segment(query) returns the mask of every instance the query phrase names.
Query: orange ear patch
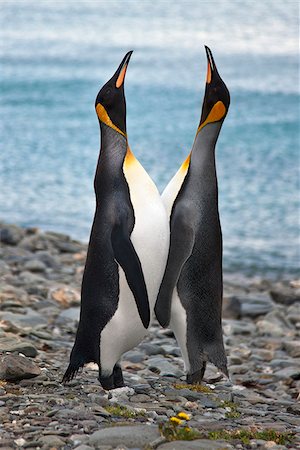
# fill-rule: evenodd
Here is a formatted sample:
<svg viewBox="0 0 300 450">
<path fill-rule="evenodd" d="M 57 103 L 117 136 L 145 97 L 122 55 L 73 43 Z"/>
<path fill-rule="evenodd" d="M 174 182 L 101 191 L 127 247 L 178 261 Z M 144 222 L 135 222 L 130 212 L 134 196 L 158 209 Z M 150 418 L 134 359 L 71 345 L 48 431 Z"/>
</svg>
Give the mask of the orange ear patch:
<svg viewBox="0 0 300 450">
<path fill-rule="evenodd" d="M 117 126 L 114 125 L 109 116 L 106 110 L 103 106 L 102 104 L 98 103 L 96 107 L 96 112 L 99 119 L 99 120 L 119 133 L 126 137 L 126 134 L 120 130 Z"/>
<path fill-rule="evenodd" d="M 222 119 L 226 112 L 226 108 L 222 101 L 218 101 L 213 107 L 208 115 L 206 119 L 203 123 L 199 125 L 197 132 L 197 135 L 203 127 L 209 123 L 216 122 Z"/>
<path fill-rule="evenodd" d="M 116 87 L 118 88 L 123 84 L 127 68 L 127 64 L 125 64 L 121 70 L 116 82 Z"/>
</svg>

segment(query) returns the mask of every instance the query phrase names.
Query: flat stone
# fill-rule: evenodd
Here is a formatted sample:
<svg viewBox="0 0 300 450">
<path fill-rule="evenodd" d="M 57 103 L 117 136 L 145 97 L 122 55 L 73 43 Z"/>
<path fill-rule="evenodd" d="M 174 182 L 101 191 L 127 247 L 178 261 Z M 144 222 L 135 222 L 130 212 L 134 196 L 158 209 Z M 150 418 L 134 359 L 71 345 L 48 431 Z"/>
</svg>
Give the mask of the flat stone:
<svg viewBox="0 0 300 450">
<path fill-rule="evenodd" d="M 255 333 L 256 329 L 256 327 L 253 323 L 244 321 L 230 320 L 224 320 L 223 323 L 223 327 L 224 333 L 226 336 L 235 335 L 242 335 L 251 334 Z"/>
<path fill-rule="evenodd" d="M 136 394 L 145 394 L 149 393 L 152 389 L 150 385 L 148 384 L 136 384 L 132 385 L 132 386 L 134 390 L 135 390 Z"/>
<path fill-rule="evenodd" d="M 168 376 L 175 377 L 179 378 L 184 375 L 184 372 L 168 361 L 166 359 L 157 357 L 149 358 L 147 362 L 149 370 L 150 370 L 161 375 L 159 376 Z"/>
<path fill-rule="evenodd" d="M 265 315 L 273 309 L 273 305 L 270 303 L 260 304 L 256 304 L 246 303 L 244 304 L 243 304 L 241 309 L 242 311 L 242 317 L 246 316 L 247 317 L 255 318 L 262 315 Z"/>
<path fill-rule="evenodd" d="M 69 321 L 77 322 L 79 321 L 80 309 L 79 307 L 72 307 L 62 311 L 56 319 L 57 323 L 62 323 L 71 322 Z"/>
<path fill-rule="evenodd" d="M 33 357 L 37 356 L 38 352 L 36 348 L 30 343 L 22 341 L 13 337 L 9 335 L 10 336 L 6 336 L 0 337 L 0 353 L 10 352 L 13 353 L 21 353 L 29 357 Z"/>
<path fill-rule="evenodd" d="M 261 320 L 256 323 L 256 325 L 260 334 L 278 337 L 285 336 L 286 332 L 283 328 L 283 327 L 276 323 L 266 320 Z"/>
<path fill-rule="evenodd" d="M 119 426 L 104 429 L 97 431 L 90 436 L 89 440 L 89 444 L 98 448 L 99 445 L 110 445 L 114 447 L 121 444 L 126 446 L 130 448 L 136 448 L 143 447 L 149 444 L 156 439 L 160 438 L 160 434 L 157 427 L 145 425 L 135 425 L 131 426 Z"/>
<path fill-rule="evenodd" d="M 285 305 L 289 305 L 300 302 L 300 290 L 299 288 L 295 288 L 284 286 L 278 286 L 277 288 L 270 290 L 270 294 L 274 302 Z"/>
<path fill-rule="evenodd" d="M 160 354 L 164 355 L 166 353 L 164 349 L 159 345 L 152 344 L 148 343 L 144 343 L 139 346 L 139 348 L 142 350 L 148 355 L 151 356 Z"/>
<path fill-rule="evenodd" d="M 152 400 L 150 396 L 145 394 L 137 394 L 130 397 L 130 402 L 137 403 L 151 402 Z"/>
<path fill-rule="evenodd" d="M 294 414 L 300 416 L 300 404 L 298 403 L 296 403 L 290 406 L 288 406 L 287 411 L 289 413 Z"/>
<path fill-rule="evenodd" d="M 65 441 L 64 441 L 59 437 L 55 435 L 45 435 L 47 436 L 42 436 L 39 440 L 42 444 L 44 446 L 48 448 L 57 447 L 61 447 L 65 445 Z"/>
<path fill-rule="evenodd" d="M 46 269 L 46 265 L 41 261 L 37 259 L 33 259 L 28 261 L 24 264 L 24 269 L 33 272 L 44 272 Z"/>
<path fill-rule="evenodd" d="M 296 340 L 292 341 L 285 341 L 283 345 L 287 352 L 291 357 L 296 358 L 300 357 L 300 340 Z"/>
<path fill-rule="evenodd" d="M 92 447 L 88 445 L 82 444 L 82 445 L 77 446 L 79 447 L 75 447 L 75 450 L 94 450 L 94 447 Z M 113 449 L 112 448 L 111 446 L 107 446 L 107 450 Z"/>
<path fill-rule="evenodd" d="M 198 440 L 186 441 L 176 441 L 165 443 L 159 446 L 159 450 L 216 450 L 231 449 L 235 448 L 225 440 L 222 440 L 196 439 Z"/>
<path fill-rule="evenodd" d="M 41 372 L 40 368 L 32 361 L 30 359 L 17 355 L 9 354 L 0 358 L 0 379 L 8 381 L 14 381 L 31 378 L 38 376 Z"/>
<path fill-rule="evenodd" d="M 48 321 L 46 317 L 30 308 L 25 308 L 24 310 L 24 314 L 17 314 L 10 312 L 0 312 L 0 320 L 5 320 L 10 322 L 13 324 L 22 328 L 27 326 L 32 327 L 40 325 L 43 325 L 48 323 Z"/>
<path fill-rule="evenodd" d="M 122 358 L 127 361 L 129 361 L 134 363 L 138 363 L 143 361 L 145 357 L 144 356 L 140 351 L 136 350 L 132 350 L 125 353 Z"/>
<path fill-rule="evenodd" d="M 274 375 L 277 379 L 284 380 L 291 378 L 297 380 L 299 380 L 300 378 L 300 366 L 296 367 L 287 367 L 278 371 L 274 373 Z"/>
<path fill-rule="evenodd" d="M 167 344 L 162 345 L 162 346 L 165 352 L 165 354 L 175 356 L 181 356 L 181 352 L 179 348 L 179 347 L 173 345 Z"/>
</svg>

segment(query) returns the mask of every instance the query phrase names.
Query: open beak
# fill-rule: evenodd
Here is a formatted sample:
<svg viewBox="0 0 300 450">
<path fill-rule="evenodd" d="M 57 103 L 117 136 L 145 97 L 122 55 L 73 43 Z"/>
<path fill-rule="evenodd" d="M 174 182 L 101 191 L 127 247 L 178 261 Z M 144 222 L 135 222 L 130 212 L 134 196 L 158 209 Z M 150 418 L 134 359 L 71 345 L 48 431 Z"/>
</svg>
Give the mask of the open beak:
<svg viewBox="0 0 300 450">
<path fill-rule="evenodd" d="M 124 57 L 120 65 L 115 74 L 116 80 L 116 84 L 115 82 L 116 88 L 120 88 L 123 85 L 125 77 L 128 64 L 133 51 L 129 51 Z"/>
</svg>

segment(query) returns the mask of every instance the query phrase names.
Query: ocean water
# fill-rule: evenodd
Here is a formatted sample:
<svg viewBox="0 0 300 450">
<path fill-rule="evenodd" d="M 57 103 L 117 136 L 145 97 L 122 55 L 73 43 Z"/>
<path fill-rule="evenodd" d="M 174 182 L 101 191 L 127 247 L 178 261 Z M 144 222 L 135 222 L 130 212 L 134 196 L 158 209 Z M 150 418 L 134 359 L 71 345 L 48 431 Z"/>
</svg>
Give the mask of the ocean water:
<svg viewBox="0 0 300 450">
<path fill-rule="evenodd" d="M 127 127 L 131 148 L 162 191 L 190 150 L 199 120 L 204 89 L 206 70 L 205 44 L 212 48 L 219 71 L 231 92 L 231 105 L 217 145 L 217 159 L 220 211 L 224 242 L 224 271 L 275 277 L 296 275 L 300 260 L 299 247 L 299 117 L 298 2 L 285 0 L 269 1 L 144 1 L 2 1 L 0 5 L 1 80 L 0 121 L 0 218 L 5 221 L 68 233 L 87 242 L 94 211 L 93 178 L 99 151 L 99 128 L 94 109 L 94 101 L 99 88 L 110 78 L 127 50 L 135 50 L 126 75 Z"/>
</svg>

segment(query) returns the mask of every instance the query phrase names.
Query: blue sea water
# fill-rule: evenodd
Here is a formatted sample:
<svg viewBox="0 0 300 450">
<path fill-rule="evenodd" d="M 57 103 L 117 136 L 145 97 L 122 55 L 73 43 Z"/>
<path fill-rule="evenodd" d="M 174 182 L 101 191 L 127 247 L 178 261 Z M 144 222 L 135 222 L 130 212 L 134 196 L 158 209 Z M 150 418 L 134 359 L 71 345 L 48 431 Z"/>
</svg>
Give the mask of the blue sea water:
<svg viewBox="0 0 300 450">
<path fill-rule="evenodd" d="M 241 272 L 247 275 L 277 276 L 296 275 L 299 261 L 299 117 L 298 2 L 285 0 L 201 1 L 136 1 L 28 1 L 2 0 L 0 4 L 1 81 L 0 176 L 0 219 L 26 226 L 38 226 L 43 229 L 66 232 L 87 242 L 94 211 L 93 178 L 99 150 L 99 128 L 94 109 L 94 100 L 101 85 L 112 75 L 123 56 L 130 49 L 135 50 L 126 75 L 127 127 L 131 148 L 152 177 L 161 191 L 176 171 L 191 147 L 199 119 L 206 73 L 205 43 L 212 49 L 220 72 L 231 93 L 231 106 L 217 145 L 217 161 L 221 218 L 224 242 L 224 267 L 227 272 Z"/>
</svg>

